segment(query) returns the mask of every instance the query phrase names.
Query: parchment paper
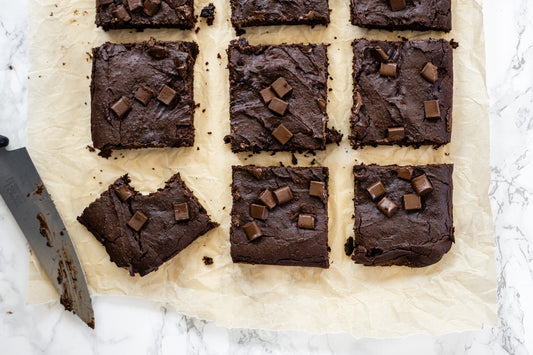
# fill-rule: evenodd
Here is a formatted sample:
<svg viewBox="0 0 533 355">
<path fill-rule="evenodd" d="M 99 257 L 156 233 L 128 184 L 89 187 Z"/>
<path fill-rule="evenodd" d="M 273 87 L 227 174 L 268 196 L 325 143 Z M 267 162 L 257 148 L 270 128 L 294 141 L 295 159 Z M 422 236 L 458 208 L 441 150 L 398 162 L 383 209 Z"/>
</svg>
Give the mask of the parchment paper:
<svg viewBox="0 0 533 355">
<path fill-rule="evenodd" d="M 330 168 L 329 238 L 331 267 L 327 269 L 232 264 L 230 256 L 229 230 L 231 203 L 230 184 L 232 164 L 290 164 L 290 154 L 234 155 L 222 139 L 229 131 L 227 44 L 235 35 L 230 23 L 229 1 L 217 0 L 215 26 L 208 27 L 201 19 L 198 32 L 174 30 L 116 31 L 105 33 L 94 25 L 94 0 L 30 0 L 30 37 L 29 149 L 43 179 L 53 197 L 79 252 L 93 294 L 136 296 L 170 303 L 180 312 L 213 321 L 222 326 L 306 330 L 312 332 L 348 332 L 358 336 L 389 337 L 421 332 L 442 333 L 496 325 L 496 279 L 492 219 L 488 198 L 489 162 L 488 102 L 485 83 L 484 41 L 480 0 L 453 0 L 453 31 L 447 35 L 436 32 L 393 32 L 360 29 L 349 24 L 349 1 L 330 0 L 331 24 L 327 27 L 284 26 L 248 29 L 245 36 L 253 44 L 292 42 L 330 43 L 328 110 L 331 124 L 348 136 L 350 110 L 352 103 L 352 55 L 350 43 L 355 38 L 384 39 L 453 38 L 461 44 L 454 52 L 454 99 L 452 144 L 437 150 L 428 147 L 417 149 L 390 147 L 369 148 L 353 151 L 346 140 L 314 156 L 297 155 L 299 165 L 308 166 L 312 160 Z M 123 151 L 106 160 L 85 148 L 90 144 L 90 49 L 106 41 L 123 42 L 147 40 L 152 36 L 161 40 L 196 40 L 201 47 L 195 70 L 195 101 L 201 104 L 195 115 L 196 145 L 192 148 Z M 353 233 L 353 165 L 360 162 L 386 164 L 455 163 L 454 184 L 454 211 L 456 242 L 439 263 L 419 270 L 402 267 L 367 267 L 356 265 L 344 255 L 343 244 Z M 127 271 L 111 263 L 103 246 L 76 220 L 76 216 L 120 175 L 129 172 L 136 189 L 146 193 L 157 189 L 177 170 L 220 227 L 200 238 L 157 271 L 143 277 L 130 277 Z M 28 302 L 33 303 L 59 299 L 32 258 Z M 209 0 L 196 0 L 196 15 Z M 214 265 L 206 266 L 202 261 L 203 256 L 213 257 Z"/>
</svg>

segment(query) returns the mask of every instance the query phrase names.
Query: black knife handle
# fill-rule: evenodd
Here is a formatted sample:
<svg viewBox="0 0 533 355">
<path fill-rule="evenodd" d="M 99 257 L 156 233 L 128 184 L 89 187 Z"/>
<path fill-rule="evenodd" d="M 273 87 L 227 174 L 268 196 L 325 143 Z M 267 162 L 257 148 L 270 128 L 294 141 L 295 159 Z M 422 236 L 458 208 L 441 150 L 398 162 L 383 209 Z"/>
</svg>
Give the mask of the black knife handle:
<svg viewBox="0 0 533 355">
<path fill-rule="evenodd" d="M 3 148 L 8 146 L 9 144 L 9 139 L 6 137 L 2 135 L 0 135 L 0 148 Z"/>
</svg>

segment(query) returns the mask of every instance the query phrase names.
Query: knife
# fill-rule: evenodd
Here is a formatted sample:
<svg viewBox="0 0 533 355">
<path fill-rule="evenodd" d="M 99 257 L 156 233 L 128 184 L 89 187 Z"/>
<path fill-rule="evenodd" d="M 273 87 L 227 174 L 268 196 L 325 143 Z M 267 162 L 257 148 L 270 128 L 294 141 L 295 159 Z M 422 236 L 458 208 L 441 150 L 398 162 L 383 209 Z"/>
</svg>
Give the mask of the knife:
<svg viewBox="0 0 533 355">
<path fill-rule="evenodd" d="M 10 152 L 6 148 L 9 143 L 8 137 L 0 135 L 0 193 L 24 234 L 50 280 L 59 294 L 61 303 L 65 308 L 78 316 L 90 327 L 94 329 L 94 313 L 85 275 L 70 236 L 25 147 Z"/>
</svg>

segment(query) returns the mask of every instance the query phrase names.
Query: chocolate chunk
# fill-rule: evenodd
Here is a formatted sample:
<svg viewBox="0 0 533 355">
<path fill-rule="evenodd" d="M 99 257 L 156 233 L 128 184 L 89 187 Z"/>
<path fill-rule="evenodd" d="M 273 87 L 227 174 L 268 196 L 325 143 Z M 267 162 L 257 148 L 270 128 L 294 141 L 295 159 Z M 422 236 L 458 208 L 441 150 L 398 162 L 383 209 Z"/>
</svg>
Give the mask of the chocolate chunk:
<svg viewBox="0 0 533 355">
<path fill-rule="evenodd" d="M 279 98 L 283 98 L 286 95 L 292 91 L 292 88 L 284 78 L 280 77 L 275 81 L 271 85 L 273 91 L 277 94 Z"/>
<path fill-rule="evenodd" d="M 439 104 L 439 100 L 431 100 L 429 101 L 424 101 L 424 105 L 425 117 L 428 118 L 439 118 L 441 117 Z"/>
<path fill-rule="evenodd" d="M 268 212 L 267 208 L 263 205 L 255 204 L 251 204 L 250 207 L 250 213 L 251 217 L 258 219 L 264 220 L 268 217 Z"/>
<path fill-rule="evenodd" d="M 270 209 L 274 208 L 277 204 L 275 200 L 274 196 L 270 190 L 266 189 L 266 190 L 262 192 L 259 196 L 259 200 L 262 202 Z"/>
<path fill-rule="evenodd" d="M 161 4 L 161 0 L 144 0 L 144 13 L 149 16 L 153 16 L 154 15 L 159 11 Z"/>
<path fill-rule="evenodd" d="M 276 97 L 272 98 L 268 106 L 269 109 L 277 114 L 282 116 L 285 115 L 288 105 L 288 103 Z"/>
<path fill-rule="evenodd" d="M 273 192 L 274 196 L 274 197 L 279 205 L 286 203 L 292 200 L 293 199 L 293 195 L 291 190 L 288 185 L 278 189 Z"/>
<path fill-rule="evenodd" d="M 325 100 L 322 98 L 319 98 L 315 99 L 319 108 L 322 113 L 326 113 L 327 109 L 326 105 L 327 105 Z"/>
<path fill-rule="evenodd" d="M 304 214 L 300 214 L 298 220 L 298 228 L 307 229 L 315 229 L 315 217 L 311 215 Z"/>
<path fill-rule="evenodd" d="M 354 101 L 353 114 L 356 115 L 360 112 L 359 111 L 363 105 L 363 103 L 361 94 L 357 91 L 355 91 L 354 94 Z"/>
<path fill-rule="evenodd" d="M 390 8 L 391 6 L 392 11 L 397 11 L 402 10 L 406 8 L 406 1 L 404 0 L 389 0 Z"/>
<path fill-rule="evenodd" d="M 137 211 L 136 211 L 130 220 L 127 224 L 130 227 L 136 231 L 139 232 L 148 219 L 149 218 L 142 213 L 143 212 Z"/>
<path fill-rule="evenodd" d="M 131 16 L 130 15 L 124 6 L 125 5 L 120 5 L 112 12 L 113 16 L 114 16 L 121 21 L 126 22 L 130 21 L 131 20 Z"/>
<path fill-rule="evenodd" d="M 143 8 L 142 0 L 128 0 L 128 6 L 130 10 L 131 11 L 133 12 L 142 8 Z"/>
<path fill-rule="evenodd" d="M 389 57 L 385 51 L 379 46 L 372 47 L 374 56 L 378 61 L 383 62 L 389 59 Z"/>
<path fill-rule="evenodd" d="M 412 178 L 414 171 L 415 170 L 411 167 L 400 167 L 395 169 L 396 173 L 397 173 L 397 177 L 401 179 L 410 181 Z"/>
<path fill-rule="evenodd" d="M 311 196 L 315 196 L 320 198 L 324 198 L 325 196 L 325 183 L 320 181 L 311 181 L 310 184 L 309 191 L 309 195 Z"/>
<path fill-rule="evenodd" d="M 136 91 L 134 95 L 134 97 L 138 100 L 144 105 L 146 106 L 150 101 L 153 95 L 153 93 L 149 86 L 145 83 L 141 83 Z"/>
<path fill-rule="evenodd" d="M 263 235 L 258 225 L 255 221 L 253 221 L 243 226 L 243 228 L 249 240 L 252 241 L 262 236 Z"/>
<path fill-rule="evenodd" d="M 384 76 L 395 77 L 396 77 L 397 69 L 397 64 L 395 63 L 381 63 L 380 70 L 380 75 Z"/>
<path fill-rule="evenodd" d="M 396 204 L 386 197 L 384 197 L 377 205 L 378 209 L 382 212 L 388 217 L 390 217 L 397 211 L 398 207 Z"/>
<path fill-rule="evenodd" d="M 418 195 L 422 196 L 427 194 L 433 191 L 433 187 L 426 174 L 422 175 L 412 179 L 412 183 L 413 187 L 417 193 Z"/>
<path fill-rule="evenodd" d="M 167 57 L 168 55 L 168 51 L 166 47 L 159 45 L 153 45 L 148 49 L 148 53 L 152 58 L 157 59 L 162 59 Z"/>
<path fill-rule="evenodd" d="M 388 140 L 391 141 L 397 141 L 401 140 L 405 138 L 405 131 L 404 127 L 395 127 L 393 128 L 388 128 Z"/>
<path fill-rule="evenodd" d="M 385 188 L 381 181 L 378 181 L 367 188 L 367 190 L 369 194 L 374 201 L 383 196 L 386 192 Z"/>
<path fill-rule="evenodd" d="M 168 86 L 164 85 L 157 98 L 160 101 L 166 105 L 170 105 L 177 95 L 177 92 Z"/>
<path fill-rule="evenodd" d="M 438 78 L 438 68 L 430 62 L 428 62 L 424 67 L 421 72 L 422 77 L 423 77 L 428 81 L 432 83 L 435 83 Z"/>
<path fill-rule="evenodd" d="M 174 210 L 175 221 L 185 221 L 190 219 L 190 215 L 187 203 L 182 203 L 180 204 L 173 204 Z"/>
<path fill-rule="evenodd" d="M 422 207 L 421 201 L 420 197 L 416 194 L 406 194 L 404 195 L 403 196 L 404 206 L 405 210 L 409 211 L 414 210 L 420 210 Z"/>
<path fill-rule="evenodd" d="M 115 190 L 119 197 L 122 201 L 126 201 L 131 198 L 134 194 L 132 190 L 126 185 L 122 184 L 117 188 Z"/>
<path fill-rule="evenodd" d="M 256 179 L 260 179 L 262 176 L 265 170 L 265 169 L 261 167 L 256 167 L 254 166 L 250 168 L 250 172 Z"/>
<path fill-rule="evenodd" d="M 128 101 L 125 97 L 122 97 L 111 106 L 111 110 L 119 117 L 117 118 L 123 118 L 131 109 L 132 108 Z"/>
<path fill-rule="evenodd" d="M 293 136 L 293 134 L 282 124 L 280 124 L 272 133 L 273 136 L 283 145 L 287 143 Z"/>
<path fill-rule="evenodd" d="M 267 104 L 274 98 L 276 97 L 276 95 L 270 86 L 260 91 L 260 94 L 264 103 Z"/>
</svg>

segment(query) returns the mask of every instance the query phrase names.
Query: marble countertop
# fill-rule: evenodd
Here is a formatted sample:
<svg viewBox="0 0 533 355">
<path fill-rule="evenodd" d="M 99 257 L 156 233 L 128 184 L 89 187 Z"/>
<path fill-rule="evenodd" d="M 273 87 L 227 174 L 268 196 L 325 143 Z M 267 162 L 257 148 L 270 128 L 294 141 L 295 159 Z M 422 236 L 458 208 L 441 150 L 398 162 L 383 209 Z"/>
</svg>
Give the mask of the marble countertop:
<svg viewBox="0 0 533 355">
<path fill-rule="evenodd" d="M 492 183 L 489 193 L 494 215 L 498 270 L 498 306 L 499 324 L 497 328 L 435 336 L 419 335 L 393 339 L 356 338 L 346 334 L 315 335 L 301 332 L 227 329 L 208 322 L 180 315 L 169 306 L 138 299 L 119 297 L 95 297 L 93 301 L 99 325 L 95 331 L 90 330 L 57 303 L 44 305 L 25 306 L 29 255 L 26 241 L 6 207 L 0 198 L 0 342 L 3 354 L 116 354 L 217 353 L 248 354 L 269 352 L 287 354 L 302 353 L 403 354 L 527 354 L 533 349 L 533 220 L 533 148 L 533 0 L 521 0 L 503 3 L 496 0 L 484 0 L 487 65 L 487 82 L 491 104 L 490 114 Z M 27 111 L 28 33 L 26 1 L 0 0 L 3 10 L 0 15 L 0 131 L 10 137 L 15 147 L 26 144 L 25 131 Z"/>
</svg>

